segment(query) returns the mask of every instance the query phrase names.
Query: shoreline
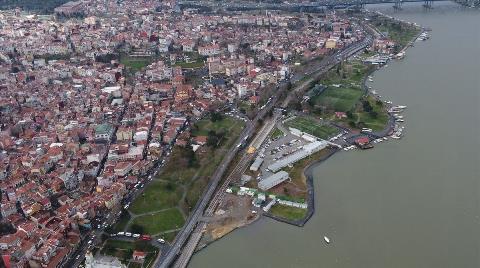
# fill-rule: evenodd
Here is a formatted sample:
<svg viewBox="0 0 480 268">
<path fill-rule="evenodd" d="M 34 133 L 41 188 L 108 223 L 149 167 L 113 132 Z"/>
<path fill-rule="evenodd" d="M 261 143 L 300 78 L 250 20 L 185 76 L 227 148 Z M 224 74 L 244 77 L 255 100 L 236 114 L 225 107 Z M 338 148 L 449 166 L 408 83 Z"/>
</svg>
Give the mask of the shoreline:
<svg viewBox="0 0 480 268">
<path fill-rule="evenodd" d="M 305 217 L 301 219 L 297 220 L 291 220 L 274 215 L 268 212 L 261 215 L 265 216 L 275 220 L 281 222 L 297 226 L 302 227 L 306 224 L 313 215 L 315 211 L 314 200 L 314 194 L 313 173 L 313 169 L 320 165 L 340 150 L 333 148 L 328 154 L 314 161 L 303 168 L 303 175 L 306 179 L 307 191 L 307 212 Z"/>
<path fill-rule="evenodd" d="M 279 222 L 288 224 L 299 227 L 304 227 L 305 225 L 311 218 L 315 212 L 315 192 L 313 178 L 314 180 L 313 170 L 323 163 L 340 150 L 337 148 L 331 148 L 329 153 L 322 157 L 312 162 L 303 168 L 303 175 L 306 179 L 307 193 L 307 210 L 306 215 L 302 219 L 292 220 L 288 219 L 266 212 L 259 215 L 247 223 L 234 228 L 220 237 L 198 246 L 195 250 L 196 253 L 204 249 L 212 243 L 224 237 L 237 229 L 249 226 L 264 216 Z M 388 121 L 384 129 L 378 132 L 372 133 L 374 136 L 383 137 L 389 136 L 389 133 L 394 129 L 395 123 L 395 119 L 392 113 L 387 111 L 388 117 Z M 366 73 L 362 81 L 362 90 L 364 91 L 363 96 L 368 96 L 370 95 L 377 99 L 379 99 L 371 93 L 367 85 L 368 76 L 372 75 L 384 66 L 374 68 Z M 424 27 L 418 26 L 420 30 L 418 34 L 409 41 L 400 51 L 405 51 L 410 47 L 412 47 L 414 42 L 418 39 L 421 34 L 428 31 Z"/>
<path fill-rule="evenodd" d="M 308 203 L 306 216 L 302 219 L 296 220 L 291 220 L 268 213 L 261 214 L 265 216 L 280 222 L 285 223 L 299 227 L 303 227 L 313 215 L 315 211 L 314 204 L 313 169 L 320 165 L 334 154 L 340 150 L 338 149 L 333 149 L 324 157 L 316 160 L 303 168 L 303 174 L 306 178 L 307 188 L 307 203 Z M 394 128 L 395 124 L 395 117 L 387 109 L 388 121 L 384 129 L 378 132 L 371 133 L 380 138 L 387 137 Z M 380 99 L 370 92 L 367 85 L 368 77 L 385 66 L 380 67 L 374 68 L 366 73 L 362 81 L 362 88 L 364 92 L 364 96 L 372 96 L 376 99 Z M 420 35 L 427 31 L 424 27 L 418 26 L 420 31 L 400 50 L 404 53 L 409 47 L 413 47 L 413 43 L 418 39 Z M 381 15 L 386 16 L 384 13 L 380 13 Z M 394 20 L 401 22 L 395 18 Z"/>
</svg>

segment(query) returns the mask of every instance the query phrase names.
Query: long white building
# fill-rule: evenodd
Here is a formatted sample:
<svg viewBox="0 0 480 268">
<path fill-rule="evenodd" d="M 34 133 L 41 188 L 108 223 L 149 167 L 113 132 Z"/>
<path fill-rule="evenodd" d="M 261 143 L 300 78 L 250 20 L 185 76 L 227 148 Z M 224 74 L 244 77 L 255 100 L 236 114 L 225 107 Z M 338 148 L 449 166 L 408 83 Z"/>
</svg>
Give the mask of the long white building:
<svg viewBox="0 0 480 268">
<path fill-rule="evenodd" d="M 258 187 L 263 191 L 267 191 L 267 190 L 272 188 L 281 183 L 289 178 L 289 174 L 287 172 L 283 171 L 280 171 L 262 180 L 258 183 Z"/>
<path fill-rule="evenodd" d="M 269 165 L 268 168 L 270 171 L 275 172 L 306 157 L 327 147 L 328 143 L 325 141 L 315 141 L 308 144 L 304 145 L 302 149 L 275 162 Z"/>
</svg>

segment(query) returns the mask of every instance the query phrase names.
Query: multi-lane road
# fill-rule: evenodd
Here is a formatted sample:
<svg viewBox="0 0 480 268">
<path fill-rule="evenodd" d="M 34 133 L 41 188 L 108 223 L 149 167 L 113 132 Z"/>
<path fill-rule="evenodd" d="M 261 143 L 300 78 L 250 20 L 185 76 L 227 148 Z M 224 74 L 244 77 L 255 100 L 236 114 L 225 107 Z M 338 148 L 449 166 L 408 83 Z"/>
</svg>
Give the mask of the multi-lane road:
<svg viewBox="0 0 480 268">
<path fill-rule="evenodd" d="M 208 185 L 200 200 L 187 220 L 183 228 L 176 237 L 175 241 L 166 254 L 158 257 L 154 263 L 154 267 L 169 267 L 180 253 L 183 246 L 192 233 L 200 218 L 205 210 L 222 178 L 228 166 L 233 159 L 240 148 L 240 146 L 234 146 L 228 151 L 220 164 L 212 176 Z M 245 128 L 237 139 L 235 144 L 243 144 L 254 132 L 256 126 L 260 120 L 264 118 L 268 111 L 273 108 L 278 99 L 278 94 L 272 98 L 272 99 L 264 108 L 258 112 L 256 116 L 252 121 L 248 121 Z M 286 86 L 285 81 L 279 86 L 279 90 L 285 90 Z"/>
<path fill-rule="evenodd" d="M 254 156 L 255 155 L 244 150 L 242 156 L 230 174 L 216 192 L 205 212 L 203 217 L 212 217 L 216 209 L 221 203 L 228 187 L 232 181 L 239 178 L 244 172 L 250 163 Z M 206 227 L 207 223 L 205 222 L 199 222 L 196 227 L 175 263 L 173 267 L 186 267 L 198 244 Z M 271 131 L 275 125 L 276 121 L 281 117 L 281 113 L 277 111 L 273 117 L 268 119 L 268 121 L 264 124 L 262 128 L 255 137 L 250 144 L 251 147 L 258 149 Z"/>
</svg>

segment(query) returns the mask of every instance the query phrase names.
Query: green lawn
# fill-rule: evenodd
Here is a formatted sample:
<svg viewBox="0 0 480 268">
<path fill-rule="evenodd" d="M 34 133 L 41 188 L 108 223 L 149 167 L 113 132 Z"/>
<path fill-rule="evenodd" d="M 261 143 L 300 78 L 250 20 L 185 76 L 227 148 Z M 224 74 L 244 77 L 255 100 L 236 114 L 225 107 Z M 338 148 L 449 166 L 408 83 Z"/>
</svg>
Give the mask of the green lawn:
<svg viewBox="0 0 480 268">
<path fill-rule="evenodd" d="M 209 131 L 213 130 L 217 132 L 221 130 L 227 131 L 228 130 L 233 127 L 237 124 L 243 125 L 243 122 L 240 123 L 239 121 L 231 117 L 225 117 L 221 120 L 220 120 L 213 122 L 208 118 L 197 121 L 192 128 L 192 135 L 195 136 L 207 136 Z"/>
<path fill-rule="evenodd" d="M 136 224 L 142 226 L 147 234 L 154 235 L 166 231 L 182 227 L 185 221 L 183 216 L 177 208 L 173 208 L 168 210 L 156 213 L 146 215 L 135 218 L 132 222 L 132 224 Z"/>
<path fill-rule="evenodd" d="M 128 68 L 135 72 L 138 71 L 147 66 L 152 62 L 152 60 L 149 56 L 148 58 L 142 57 L 136 57 L 122 56 L 120 59 L 120 63 L 125 65 Z"/>
<path fill-rule="evenodd" d="M 338 130 L 334 127 L 327 125 L 323 125 L 310 118 L 306 117 L 296 117 L 286 122 L 286 126 L 289 127 L 295 128 L 319 138 L 326 139 L 338 133 Z"/>
<path fill-rule="evenodd" d="M 325 107 L 328 109 L 333 109 L 334 111 L 338 111 L 345 112 L 351 109 L 358 101 L 363 94 L 361 90 L 357 88 L 347 87 L 333 88 L 335 87 L 329 87 L 320 95 L 315 97 L 314 101 L 316 105 L 320 105 Z"/>
<path fill-rule="evenodd" d="M 200 68 L 204 67 L 205 63 L 201 59 L 196 61 L 190 62 L 177 62 L 176 61 L 175 66 L 179 66 L 186 69 L 191 69 Z"/>
<path fill-rule="evenodd" d="M 275 204 L 270 210 L 269 212 L 273 215 L 281 217 L 286 219 L 293 220 L 298 220 L 302 219 L 306 216 L 307 210 L 305 209 L 286 206 L 278 204 Z"/>
<path fill-rule="evenodd" d="M 407 45 L 420 31 L 420 29 L 414 26 L 392 20 L 388 18 L 382 17 L 377 17 L 372 23 L 378 30 L 382 32 L 387 33 L 388 37 L 394 41 L 398 45 L 396 52 Z"/>
<path fill-rule="evenodd" d="M 162 234 L 161 237 L 165 240 L 169 242 L 173 242 L 173 241 L 175 238 L 178 232 L 179 231 L 174 231 L 176 232 L 165 233 L 167 234 Z"/>
<path fill-rule="evenodd" d="M 363 64 L 359 61 L 355 61 L 350 63 L 343 63 L 337 68 L 330 70 L 320 82 L 328 88 L 320 95 L 313 96 L 310 102 L 317 106 L 324 107 L 327 111 L 334 112 L 338 111 L 345 112 L 354 108 L 356 104 L 364 93 L 361 86 L 363 78 L 365 77 L 368 72 L 370 67 Z"/>
<path fill-rule="evenodd" d="M 129 228 L 134 224 L 142 226 L 146 232 L 153 235 L 162 232 L 182 227 L 184 223 L 184 219 L 183 215 L 188 215 L 197 202 L 209 181 L 211 176 L 223 158 L 228 149 L 232 147 L 236 139 L 244 127 L 244 122 L 228 117 L 221 119 L 211 123 L 210 119 L 201 120 L 195 124 L 193 131 L 196 135 L 207 135 L 209 130 L 214 130 L 218 132 L 222 130 L 226 133 L 216 149 L 208 146 L 203 146 L 195 153 L 194 162 L 190 161 L 191 151 L 186 148 L 179 146 L 175 146 L 166 164 L 163 168 L 161 173 L 148 185 L 143 193 L 132 204 L 128 210 L 134 214 L 144 214 L 133 219 L 129 224 Z M 162 235 L 169 241 L 173 240 L 175 233 Z M 167 210 L 159 212 L 156 211 L 167 209 Z"/>
<path fill-rule="evenodd" d="M 162 209 L 173 207 L 177 205 L 181 198 L 182 194 L 182 188 L 175 184 L 176 183 L 171 183 L 159 181 L 154 181 L 150 183 L 141 196 L 140 196 L 134 201 L 129 209 L 132 213 L 138 214 L 156 211 Z"/>
<path fill-rule="evenodd" d="M 368 95 L 367 99 L 375 112 L 377 113 L 377 117 L 372 117 L 372 115 L 362 110 L 359 111 L 355 114 L 357 122 L 363 122 L 365 125 L 365 127 L 370 128 L 375 131 L 383 130 L 388 122 L 388 115 L 384 108 L 382 103 L 377 103 L 375 99 L 373 97 L 369 96 Z"/>
<path fill-rule="evenodd" d="M 112 231 L 113 233 L 117 233 L 123 231 L 124 229 L 127 225 L 129 220 L 130 220 L 130 216 L 127 212 L 123 212 L 120 217 L 116 224 L 112 227 Z"/>
<path fill-rule="evenodd" d="M 383 32 L 388 32 L 388 36 L 399 45 L 400 49 L 404 47 L 418 34 L 419 30 L 414 28 L 409 28 L 405 30 L 399 31 L 393 29 L 388 27 L 379 27 L 379 30 Z"/>
<path fill-rule="evenodd" d="M 276 127 L 275 127 L 271 135 L 272 140 L 273 139 L 277 138 L 282 137 L 285 135 L 281 130 Z"/>
</svg>

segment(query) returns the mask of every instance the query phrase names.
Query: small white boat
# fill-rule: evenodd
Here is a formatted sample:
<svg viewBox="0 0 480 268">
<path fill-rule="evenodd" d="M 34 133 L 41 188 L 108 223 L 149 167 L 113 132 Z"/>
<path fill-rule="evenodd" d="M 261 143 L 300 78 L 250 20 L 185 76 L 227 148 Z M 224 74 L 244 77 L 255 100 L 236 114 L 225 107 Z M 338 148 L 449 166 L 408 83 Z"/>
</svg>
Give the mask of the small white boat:
<svg viewBox="0 0 480 268">
<path fill-rule="evenodd" d="M 324 236 L 324 240 L 328 245 L 330 243 L 330 239 L 328 237 Z"/>
</svg>

